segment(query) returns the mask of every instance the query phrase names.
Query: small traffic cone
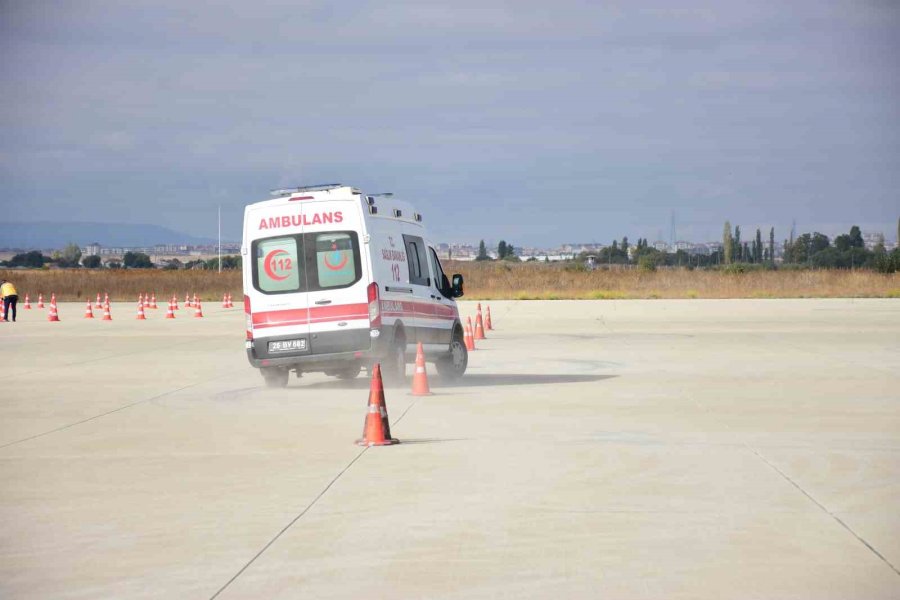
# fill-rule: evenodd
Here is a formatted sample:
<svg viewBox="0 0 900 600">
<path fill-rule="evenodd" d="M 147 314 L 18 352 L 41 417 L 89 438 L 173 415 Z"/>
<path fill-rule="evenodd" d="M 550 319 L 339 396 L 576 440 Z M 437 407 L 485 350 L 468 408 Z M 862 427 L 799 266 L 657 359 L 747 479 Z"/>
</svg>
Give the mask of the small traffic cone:
<svg viewBox="0 0 900 600">
<path fill-rule="evenodd" d="M 173 308 L 173 301 L 170 301 L 168 307 L 167 312 L 165 316 L 166 319 L 174 319 L 175 317 L 174 311 Z"/>
<path fill-rule="evenodd" d="M 201 302 L 200 304 L 199 300 L 195 300 L 194 302 L 196 309 L 196 311 L 194 315 L 195 318 L 202 318 L 203 316 Z"/>
<path fill-rule="evenodd" d="M 51 294 L 51 298 L 48 317 L 48 321 L 52 322 L 56 322 L 60 321 L 58 314 L 55 296 L 55 294 Z"/>
<path fill-rule="evenodd" d="M 107 301 L 104 306 L 104 311 L 103 316 L 101 320 L 106 321 L 110 321 L 112 320 L 110 310 L 110 305 L 108 301 Z"/>
<path fill-rule="evenodd" d="M 398 444 L 399 440 L 391 437 L 381 374 L 380 364 L 376 363 L 373 368 L 368 405 L 368 410 L 364 426 L 363 437 L 355 442 L 358 446 L 377 446 Z"/>
<path fill-rule="evenodd" d="M 86 309 L 84 317 L 86 319 L 93 319 L 94 317 L 92 310 L 92 306 L 90 301 L 88 300 L 86 304 Z"/>
<path fill-rule="evenodd" d="M 177 296 L 173 294 L 173 296 L 171 302 L 174 311 L 180 310 L 178 303 Z"/>
<path fill-rule="evenodd" d="M 27 310 L 31 310 L 32 308 L 30 301 L 29 295 L 26 293 L 23 309 Z"/>
<path fill-rule="evenodd" d="M 228 308 L 234 308 L 233 299 L 233 295 L 229 291 L 228 296 Z"/>
<path fill-rule="evenodd" d="M 102 295 L 98 292 L 96 296 L 96 301 L 95 308 L 98 309 L 102 309 L 101 296 Z"/>
<path fill-rule="evenodd" d="M 39 292 L 39 297 L 38 301 L 37 308 L 41 309 L 45 308 L 43 294 Z"/>
<path fill-rule="evenodd" d="M 196 308 L 200 305 L 200 301 L 198 297 L 195 292 L 193 295 L 192 304 L 193 307 Z"/>
<path fill-rule="evenodd" d="M 415 370 L 412 382 L 411 396 L 425 396 L 432 395 L 429 385 L 427 376 L 423 346 L 420 341 L 417 345 L 417 351 L 415 363 Z"/>
<path fill-rule="evenodd" d="M 484 332 L 482 316 L 480 309 L 480 303 L 479 308 L 476 318 L 474 334 L 474 340 L 481 340 L 486 339 Z"/>
<path fill-rule="evenodd" d="M 185 297 L 184 304 L 186 308 L 192 308 L 190 296 L 186 292 Z"/>
<path fill-rule="evenodd" d="M 485 326 L 486 330 L 493 330 L 491 317 L 491 313 L 489 305 L 487 306 L 486 307 L 486 313 Z"/>
<path fill-rule="evenodd" d="M 156 297 L 154 292 L 151 297 L 150 305 L 149 308 L 152 309 L 158 309 L 159 307 L 158 308 Z"/>
<path fill-rule="evenodd" d="M 109 306 L 110 301 L 108 292 L 105 292 L 104 295 L 104 306 Z"/>
<path fill-rule="evenodd" d="M 475 347 L 471 329 L 471 323 L 469 322 L 464 328 L 464 340 L 465 346 L 468 351 L 474 351 Z"/>
<path fill-rule="evenodd" d="M 138 306 L 138 308 L 136 318 L 138 320 L 146 320 L 145 312 L 143 303 L 139 301 Z"/>
<path fill-rule="evenodd" d="M 228 308 L 228 297 L 227 293 L 224 293 L 223 295 L 222 304 L 222 308 Z"/>
</svg>

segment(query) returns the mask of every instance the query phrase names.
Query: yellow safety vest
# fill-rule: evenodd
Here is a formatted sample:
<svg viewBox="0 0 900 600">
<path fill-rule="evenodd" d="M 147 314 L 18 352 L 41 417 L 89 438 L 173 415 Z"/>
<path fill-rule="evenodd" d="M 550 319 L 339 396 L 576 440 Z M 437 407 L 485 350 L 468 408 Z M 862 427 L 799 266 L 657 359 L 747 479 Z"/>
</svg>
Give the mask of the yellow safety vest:
<svg viewBox="0 0 900 600">
<path fill-rule="evenodd" d="M 4 297 L 13 295 L 17 295 L 16 289 L 11 282 L 6 282 L 0 286 L 0 296 Z"/>
</svg>

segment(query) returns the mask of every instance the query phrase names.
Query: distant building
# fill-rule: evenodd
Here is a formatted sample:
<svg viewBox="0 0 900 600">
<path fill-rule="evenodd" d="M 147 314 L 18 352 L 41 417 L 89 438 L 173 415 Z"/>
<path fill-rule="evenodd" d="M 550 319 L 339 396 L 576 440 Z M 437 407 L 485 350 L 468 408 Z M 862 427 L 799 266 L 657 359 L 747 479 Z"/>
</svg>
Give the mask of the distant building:
<svg viewBox="0 0 900 600">
<path fill-rule="evenodd" d="M 98 242 L 94 242 L 89 244 L 82 250 L 85 255 L 100 255 L 101 250 L 101 246 Z"/>
</svg>

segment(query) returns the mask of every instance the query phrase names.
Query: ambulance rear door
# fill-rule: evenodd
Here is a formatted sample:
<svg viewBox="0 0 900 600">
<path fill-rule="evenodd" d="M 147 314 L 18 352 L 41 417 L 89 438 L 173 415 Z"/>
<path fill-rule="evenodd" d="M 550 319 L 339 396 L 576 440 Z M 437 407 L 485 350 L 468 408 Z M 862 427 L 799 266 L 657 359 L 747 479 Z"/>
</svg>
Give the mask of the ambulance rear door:
<svg viewBox="0 0 900 600">
<path fill-rule="evenodd" d="M 247 226 L 252 238 L 249 251 L 252 262 L 251 280 L 252 292 L 250 297 L 251 317 L 257 355 L 261 359 L 309 355 L 310 347 L 307 259 L 305 252 L 302 214 L 297 203 L 263 203 L 247 217 Z"/>
</svg>

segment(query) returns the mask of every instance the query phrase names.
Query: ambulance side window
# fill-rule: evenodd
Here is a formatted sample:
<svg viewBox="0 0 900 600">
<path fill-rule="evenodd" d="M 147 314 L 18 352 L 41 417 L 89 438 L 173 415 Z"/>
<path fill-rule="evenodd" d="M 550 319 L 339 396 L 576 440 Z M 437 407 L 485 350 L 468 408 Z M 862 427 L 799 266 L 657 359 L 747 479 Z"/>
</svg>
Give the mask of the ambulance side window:
<svg viewBox="0 0 900 600">
<path fill-rule="evenodd" d="M 410 278 L 410 283 L 425 286 L 429 286 L 429 274 L 427 262 L 426 249 L 422 237 L 403 235 L 404 242 L 406 247 Z"/>
<path fill-rule="evenodd" d="M 260 291 L 271 294 L 301 291 L 301 274 L 302 262 L 300 258 L 300 249 L 297 237 L 293 236 L 284 236 L 253 241 L 252 247 L 254 259 L 253 280 L 254 286 Z"/>
</svg>

